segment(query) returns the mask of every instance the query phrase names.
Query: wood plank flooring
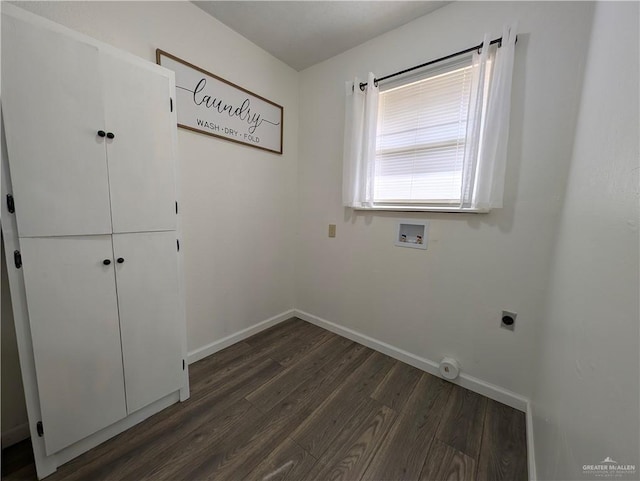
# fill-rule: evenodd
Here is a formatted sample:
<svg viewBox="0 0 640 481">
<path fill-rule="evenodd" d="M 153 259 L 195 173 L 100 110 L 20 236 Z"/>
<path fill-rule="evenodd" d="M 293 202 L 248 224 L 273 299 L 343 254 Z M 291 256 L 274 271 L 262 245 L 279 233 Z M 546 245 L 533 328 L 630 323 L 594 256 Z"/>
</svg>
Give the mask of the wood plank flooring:
<svg viewBox="0 0 640 481">
<path fill-rule="evenodd" d="M 190 366 L 191 398 L 169 408 L 59 468 L 49 481 L 143 480 L 290 481 L 309 480 L 328 481 L 527 480 L 525 414 L 450 383 L 308 323 L 293 318 Z M 2 480 L 36 480 L 35 469 L 30 454 L 30 442 L 26 441 L 2 451 Z"/>
</svg>

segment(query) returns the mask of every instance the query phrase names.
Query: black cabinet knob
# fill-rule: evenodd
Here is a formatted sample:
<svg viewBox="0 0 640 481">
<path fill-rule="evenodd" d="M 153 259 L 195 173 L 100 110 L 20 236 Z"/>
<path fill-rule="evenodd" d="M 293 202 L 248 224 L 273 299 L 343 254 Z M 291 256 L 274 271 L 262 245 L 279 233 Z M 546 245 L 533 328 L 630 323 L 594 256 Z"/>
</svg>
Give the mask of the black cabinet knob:
<svg viewBox="0 0 640 481">
<path fill-rule="evenodd" d="M 107 135 L 104 130 L 99 130 L 97 133 L 98 136 L 101 137 L 105 137 Z"/>
<path fill-rule="evenodd" d="M 108 132 L 106 135 L 107 138 L 109 139 L 113 139 L 115 136 L 112 132 Z"/>
<path fill-rule="evenodd" d="M 120 257 L 118 258 L 117 259 L 117 263 L 121 264 L 124 263 L 125 259 L 121 257 Z"/>
<path fill-rule="evenodd" d="M 111 260 L 109 259 L 105 259 L 104 261 L 103 259 L 103 264 L 105 265 L 109 265 L 111 264 Z"/>
</svg>

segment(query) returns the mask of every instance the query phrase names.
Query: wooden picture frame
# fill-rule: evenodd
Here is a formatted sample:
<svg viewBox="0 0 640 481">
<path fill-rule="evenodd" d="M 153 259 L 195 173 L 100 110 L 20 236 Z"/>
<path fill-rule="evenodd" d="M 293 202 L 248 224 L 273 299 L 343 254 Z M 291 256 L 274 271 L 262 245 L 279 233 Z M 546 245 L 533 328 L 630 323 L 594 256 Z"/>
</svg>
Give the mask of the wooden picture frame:
<svg viewBox="0 0 640 481">
<path fill-rule="evenodd" d="M 178 127 L 278 154 L 283 154 L 283 130 L 284 110 L 282 106 L 188 62 L 161 49 L 156 49 L 156 63 L 175 72 L 176 80 L 176 98 L 174 107 L 177 111 L 177 123 Z"/>
</svg>

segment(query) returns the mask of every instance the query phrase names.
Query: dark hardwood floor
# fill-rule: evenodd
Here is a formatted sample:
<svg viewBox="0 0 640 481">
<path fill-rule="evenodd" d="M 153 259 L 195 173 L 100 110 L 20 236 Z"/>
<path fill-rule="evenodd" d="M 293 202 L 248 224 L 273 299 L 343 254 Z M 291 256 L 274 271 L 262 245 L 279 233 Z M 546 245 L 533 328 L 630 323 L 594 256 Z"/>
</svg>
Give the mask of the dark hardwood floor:
<svg viewBox="0 0 640 481">
<path fill-rule="evenodd" d="M 291 319 L 190 366 L 191 398 L 169 408 L 59 468 L 48 480 L 133 480 L 234 480 L 292 481 L 305 480 L 393 481 L 404 480 L 527 480 L 525 417 L 523 413 L 474 393 L 298 319 Z M 3 451 L 2 480 L 36 480 L 28 440 Z"/>
</svg>

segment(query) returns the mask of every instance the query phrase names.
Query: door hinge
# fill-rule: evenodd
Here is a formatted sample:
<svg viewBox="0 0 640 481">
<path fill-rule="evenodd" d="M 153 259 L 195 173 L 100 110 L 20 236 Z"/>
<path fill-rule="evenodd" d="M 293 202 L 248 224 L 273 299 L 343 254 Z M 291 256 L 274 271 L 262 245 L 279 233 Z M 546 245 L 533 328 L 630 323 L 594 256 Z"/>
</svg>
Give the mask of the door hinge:
<svg viewBox="0 0 640 481">
<path fill-rule="evenodd" d="M 42 421 L 38 421 L 36 425 L 37 433 L 39 437 L 42 437 L 44 432 L 43 428 L 43 424 Z"/>
<path fill-rule="evenodd" d="M 22 260 L 20 251 L 16 250 L 14 252 L 14 259 L 15 267 L 19 269 L 22 265 Z"/>
<path fill-rule="evenodd" d="M 177 251 L 181 250 L 180 249 L 179 239 L 176 239 L 177 245 Z"/>
<path fill-rule="evenodd" d="M 186 366 L 185 361 L 183 358 L 182 363 L 182 369 L 185 370 L 185 364 Z"/>
<path fill-rule="evenodd" d="M 175 205 L 176 214 L 178 214 L 178 203 L 176 200 Z"/>
<path fill-rule="evenodd" d="M 15 214 L 15 206 L 14 199 L 12 195 L 13 194 L 7 194 L 6 198 L 7 200 L 7 204 L 8 212 L 13 214 L 14 212 Z"/>
<path fill-rule="evenodd" d="M 173 112 L 173 100 L 170 96 L 170 111 Z"/>
</svg>

